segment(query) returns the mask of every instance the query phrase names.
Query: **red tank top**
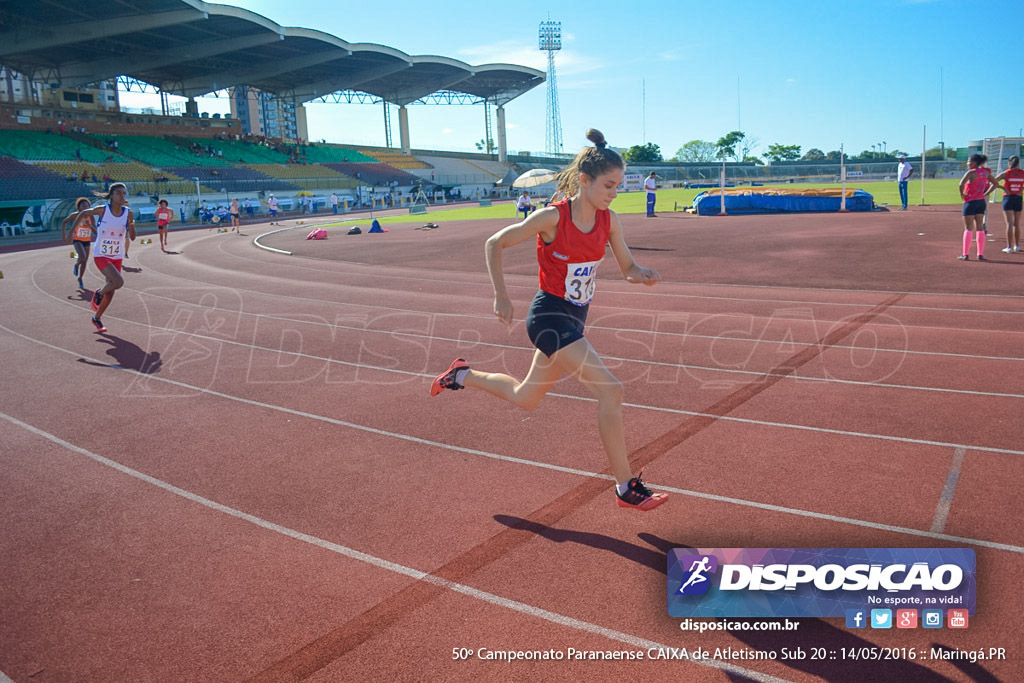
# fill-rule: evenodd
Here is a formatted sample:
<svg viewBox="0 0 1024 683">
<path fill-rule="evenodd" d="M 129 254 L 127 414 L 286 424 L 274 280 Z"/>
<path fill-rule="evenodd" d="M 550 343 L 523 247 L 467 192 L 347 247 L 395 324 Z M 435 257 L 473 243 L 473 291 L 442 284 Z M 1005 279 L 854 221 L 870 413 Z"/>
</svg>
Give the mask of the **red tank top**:
<svg viewBox="0 0 1024 683">
<path fill-rule="evenodd" d="M 975 178 L 967 183 L 965 191 L 965 202 L 980 200 L 985 198 L 985 191 L 988 186 L 988 180 L 991 176 L 991 170 L 985 167 L 974 168 Z"/>
<path fill-rule="evenodd" d="M 587 233 L 581 232 L 572 221 L 570 200 L 566 199 L 552 204 L 559 210 L 559 222 L 554 240 L 548 245 L 539 234 L 537 240 L 537 255 L 539 267 L 539 281 L 541 290 L 577 305 L 589 304 L 594 294 L 597 268 L 605 256 L 610 230 L 610 210 L 597 210 L 593 229 Z"/>
<path fill-rule="evenodd" d="M 1005 195 L 1012 195 L 1021 196 L 1024 189 L 1024 169 L 1016 168 L 1006 170 L 1003 184 L 1007 191 Z"/>
</svg>

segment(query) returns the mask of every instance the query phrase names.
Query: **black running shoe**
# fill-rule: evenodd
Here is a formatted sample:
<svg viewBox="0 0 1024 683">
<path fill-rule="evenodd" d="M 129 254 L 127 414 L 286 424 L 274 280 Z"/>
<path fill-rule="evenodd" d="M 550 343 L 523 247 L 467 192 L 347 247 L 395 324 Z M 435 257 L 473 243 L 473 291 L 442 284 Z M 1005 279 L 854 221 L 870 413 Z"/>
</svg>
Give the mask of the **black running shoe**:
<svg viewBox="0 0 1024 683">
<path fill-rule="evenodd" d="M 101 303 L 102 303 L 103 297 L 100 292 L 100 289 L 95 290 L 91 300 L 91 307 L 94 312 L 97 311 Z"/>
</svg>

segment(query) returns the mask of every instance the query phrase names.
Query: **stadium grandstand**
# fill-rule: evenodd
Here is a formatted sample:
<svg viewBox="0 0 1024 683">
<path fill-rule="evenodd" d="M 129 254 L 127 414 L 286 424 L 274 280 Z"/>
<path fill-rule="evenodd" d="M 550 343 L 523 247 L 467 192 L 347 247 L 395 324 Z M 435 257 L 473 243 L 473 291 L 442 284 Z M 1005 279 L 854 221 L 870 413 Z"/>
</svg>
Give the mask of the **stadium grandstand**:
<svg viewBox="0 0 1024 683">
<path fill-rule="evenodd" d="M 69 209 L 67 200 L 120 181 L 128 184 L 143 219 L 153 214 L 145 209 L 163 197 L 193 217 L 203 203 L 226 203 L 232 199 L 263 199 L 271 191 L 283 196 L 282 207 L 292 206 L 290 194 L 338 192 L 358 206 L 386 195 L 389 202 L 408 198 L 421 188 L 468 196 L 493 192 L 495 183 L 513 169 L 505 145 L 504 106 L 545 81 L 543 71 L 510 64 L 471 65 L 445 56 L 413 56 L 386 45 L 352 43 L 315 29 L 285 27 L 246 9 L 194 0 L 148 0 L 144 3 L 96 0 L 85 8 L 75 0 L 9 0 L 0 14 L 0 218 L 3 238 L 54 229 Z M 408 117 L 412 105 L 445 106 L 452 104 L 484 105 L 497 110 L 496 155 L 479 155 L 413 150 Z M 398 107 L 397 145 L 392 145 L 390 107 L 384 107 L 386 144 L 380 148 L 309 142 L 303 104 L 310 101 L 384 103 Z M 127 90 L 159 94 L 160 108 L 137 113 L 120 109 L 119 92 Z M 224 92 L 231 100 L 232 115 L 200 113 L 200 96 Z M 276 107 L 286 125 L 276 129 L 254 115 L 253 102 Z M 170 95 L 185 100 L 181 112 L 170 106 Z"/>
</svg>

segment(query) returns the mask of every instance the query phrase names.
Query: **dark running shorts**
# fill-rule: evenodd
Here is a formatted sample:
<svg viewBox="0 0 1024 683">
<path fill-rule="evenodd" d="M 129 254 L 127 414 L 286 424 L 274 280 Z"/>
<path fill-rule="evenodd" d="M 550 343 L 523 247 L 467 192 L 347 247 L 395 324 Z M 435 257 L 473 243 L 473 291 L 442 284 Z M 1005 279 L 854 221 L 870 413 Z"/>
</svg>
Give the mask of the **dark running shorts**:
<svg viewBox="0 0 1024 683">
<path fill-rule="evenodd" d="M 1022 212 L 1022 195 L 1005 195 L 1003 199 L 1002 207 L 1004 211 Z"/>
<path fill-rule="evenodd" d="M 986 199 L 979 199 L 963 203 L 962 216 L 986 214 Z"/>
<path fill-rule="evenodd" d="M 532 302 L 526 318 L 526 327 L 529 338 L 536 348 L 549 357 L 557 351 L 582 338 L 589 305 L 578 306 L 541 290 L 539 290 Z"/>
</svg>

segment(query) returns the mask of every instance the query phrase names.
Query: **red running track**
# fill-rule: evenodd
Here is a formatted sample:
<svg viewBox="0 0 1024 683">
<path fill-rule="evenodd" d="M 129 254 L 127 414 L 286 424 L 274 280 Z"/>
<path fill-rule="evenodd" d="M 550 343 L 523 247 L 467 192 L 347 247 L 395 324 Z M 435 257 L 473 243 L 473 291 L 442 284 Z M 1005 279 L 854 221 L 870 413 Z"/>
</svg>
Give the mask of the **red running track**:
<svg viewBox="0 0 1024 683">
<path fill-rule="evenodd" d="M 499 223 L 459 223 L 426 233 L 395 223 L 389 233 L 304 242 L 304 228 L 262 240 L 295 256 L 260 251 L 248 237 L 195 231 L 172 238 L 173 253 L 137 246 L 100 336 L 92 332 L 86 294 L 75 289 L 66 247 L 2 254 L 0 441 L 0 573 L 0 672 L 15 681 L 607 679 L 648 675 L 696 680 L 960 680 L 1024 676 L 1024 658 L 1009 625 L 1024 606 L 1017 588 L 1024 568 L 1022 516 L 1015 499 L 1024 475 L 1020 440 L 1024 322 L 1019 259 L 995 254 L 990 264 L 956 262 L 956 216 L 938 211 L 861 216 L 623 219 L 636 259 L 661 271 L 666 281 L 654 289 L 630 287 L 605 263 L 587 334 L 625 385 L 630 456 L 671 499 L 658 511 L 641 515 L 615 507 L 591 400 L 577 384 L 563 380 L 534 412 L 525 413 L 482 394 L 426 395 L 430 378 L 460 354 L 482 368 L 524 373 L 532 353 L 520 323 L 507 330 L 493 319 L 481 242 Z M 967 631 L 849 631 L 836 619 L 803 619 L 798 633 L 684 632 L 665 613 L 665 553 L 686 547 L 969 546 L 978 552 L 978 612 Z M 531 650 L 870 647 L 1008 648 L 1003 661 L 744 661 L 540 662 L 452 661 L 452 648 Z M 521 317 L 536 287 L 532 249 L 523 245 L 508 255 L 509 284 Z"/>
</svg>

